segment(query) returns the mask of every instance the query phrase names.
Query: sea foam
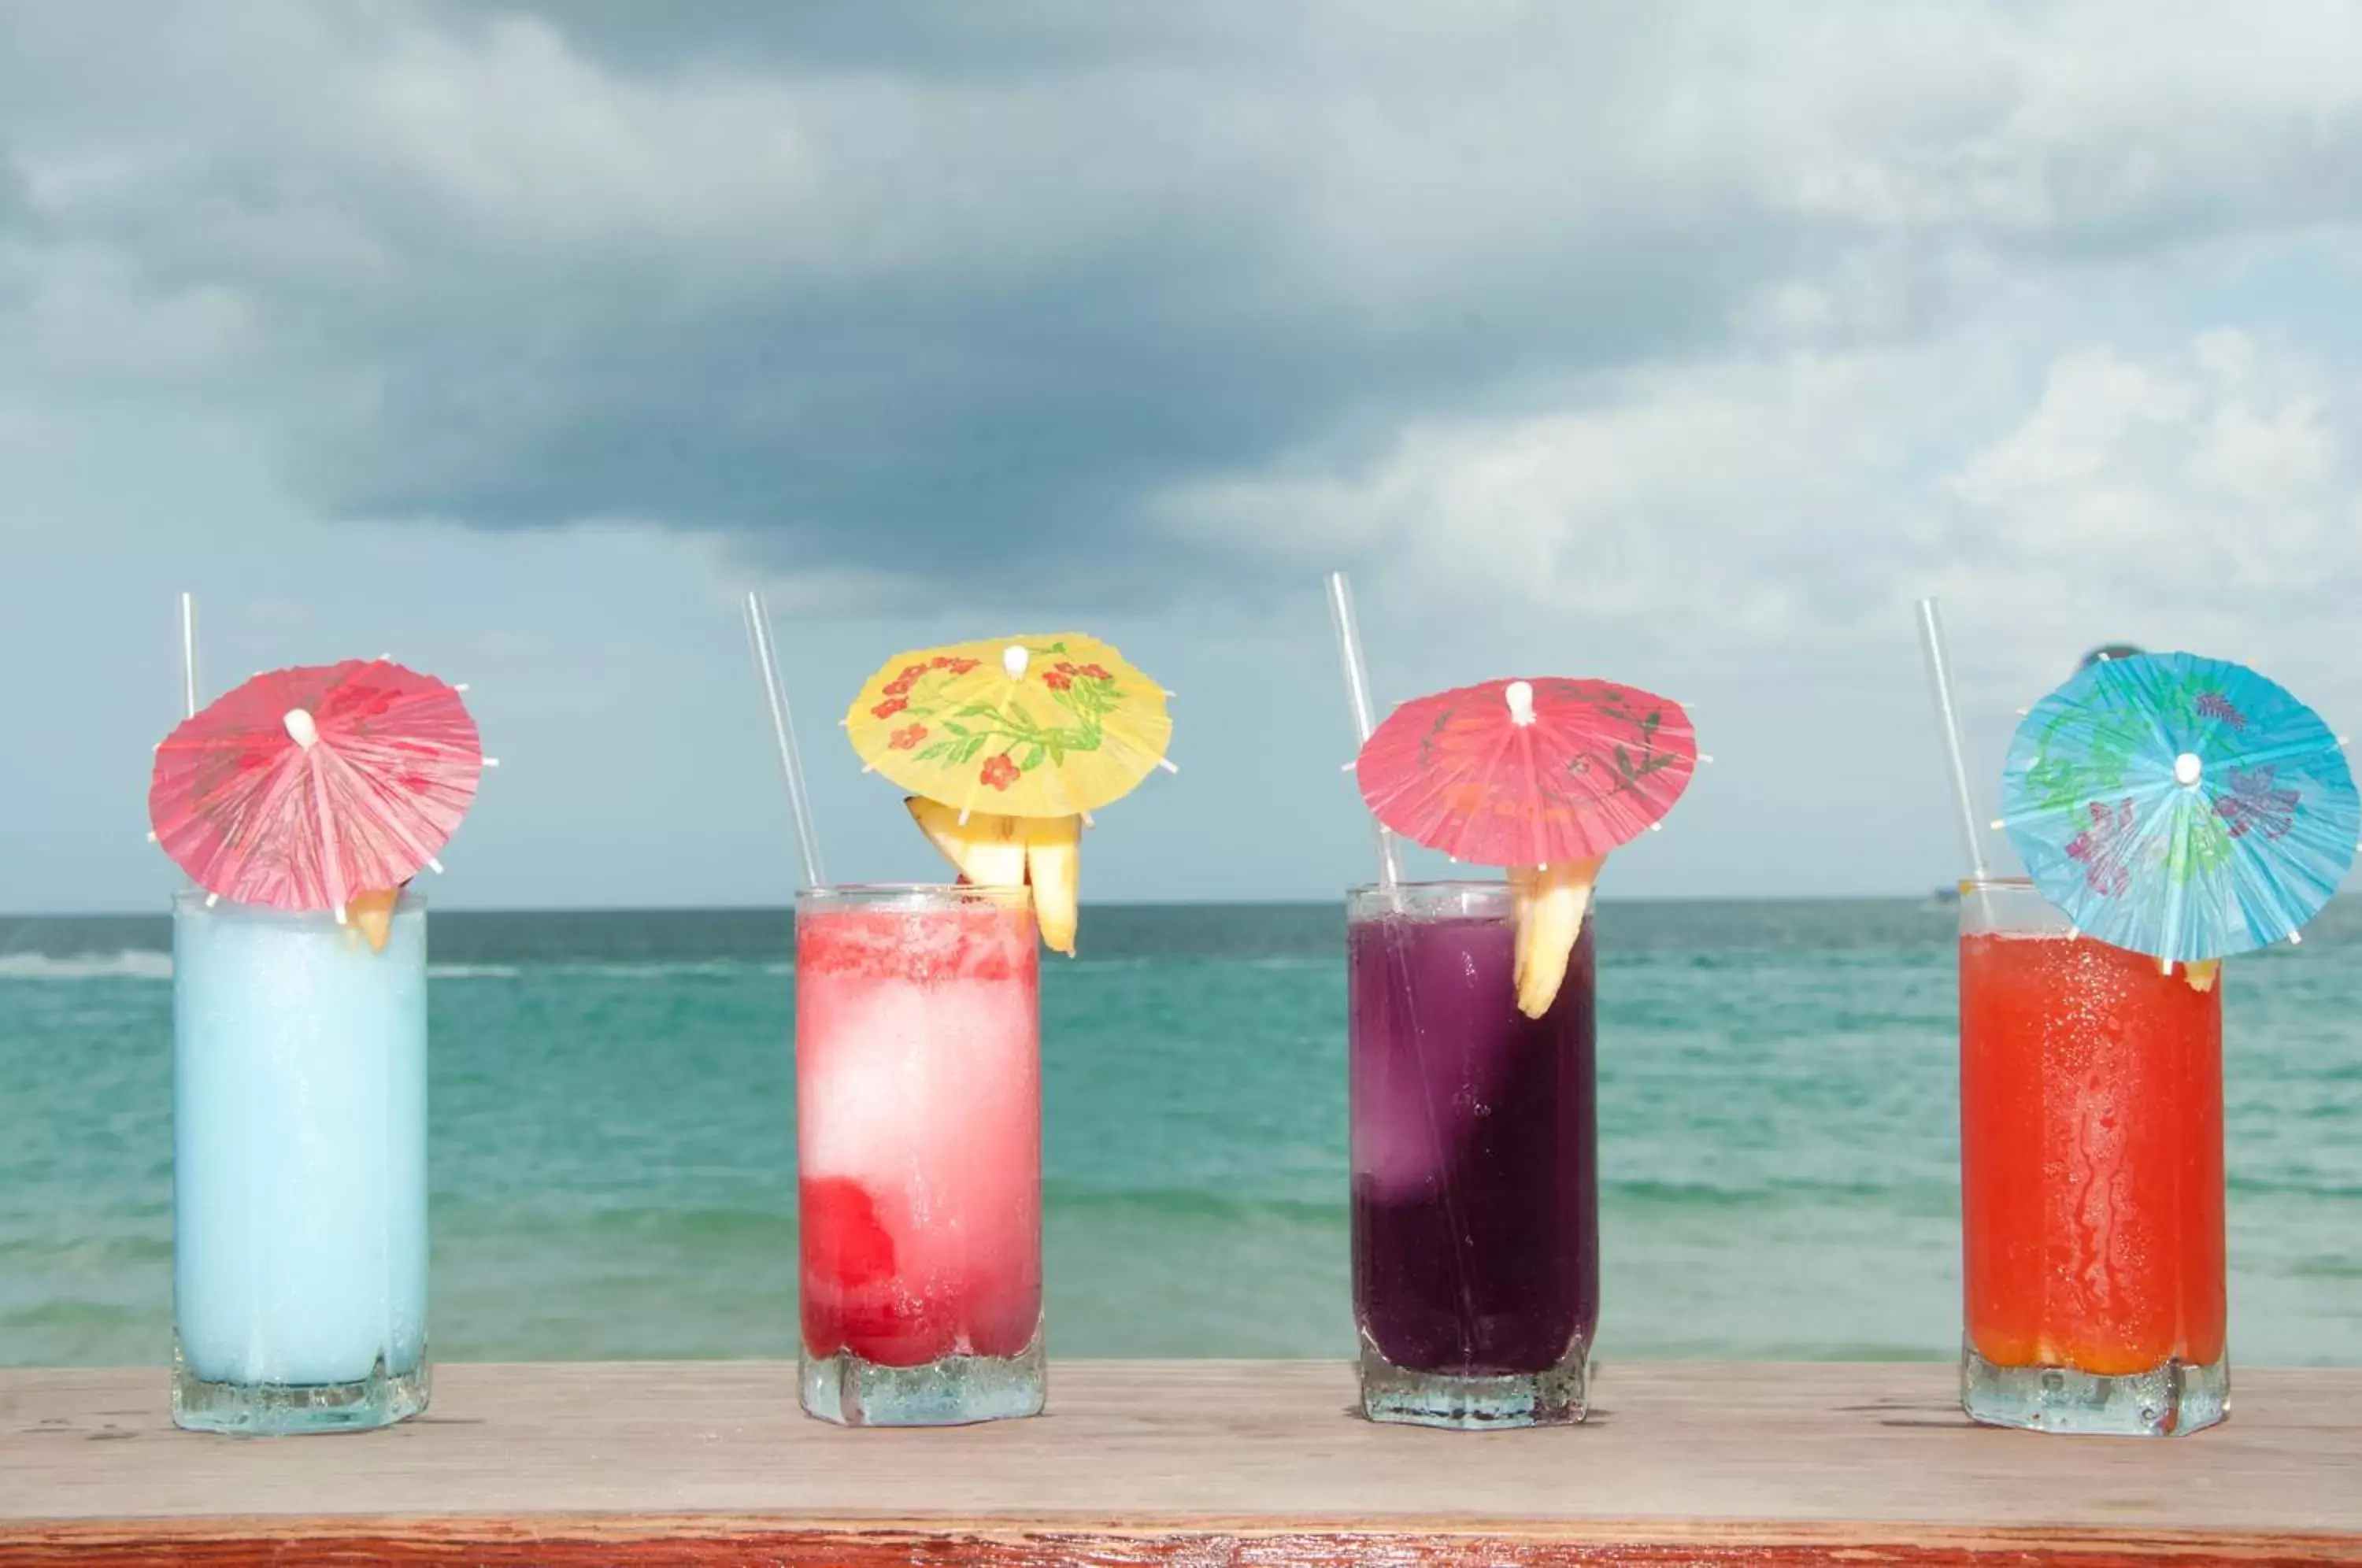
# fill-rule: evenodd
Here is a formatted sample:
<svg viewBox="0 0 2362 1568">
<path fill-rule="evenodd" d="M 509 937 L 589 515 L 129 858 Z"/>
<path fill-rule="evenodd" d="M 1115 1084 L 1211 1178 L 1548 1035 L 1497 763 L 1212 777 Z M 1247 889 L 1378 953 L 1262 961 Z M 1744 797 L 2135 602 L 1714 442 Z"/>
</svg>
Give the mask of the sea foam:
<svg viewBox="0 0 2362 1568">
<path fill-rule="evenodd" d="M 160 951 L 127 949 L 110 954 L 89 953 L 68 955 L 54 955 L 34 953 L 0 954 L 0 980 L 51 981 L 125 978 L 145 980 L 170 980 L 173 972 L 171 955 Z"/>
</svg>

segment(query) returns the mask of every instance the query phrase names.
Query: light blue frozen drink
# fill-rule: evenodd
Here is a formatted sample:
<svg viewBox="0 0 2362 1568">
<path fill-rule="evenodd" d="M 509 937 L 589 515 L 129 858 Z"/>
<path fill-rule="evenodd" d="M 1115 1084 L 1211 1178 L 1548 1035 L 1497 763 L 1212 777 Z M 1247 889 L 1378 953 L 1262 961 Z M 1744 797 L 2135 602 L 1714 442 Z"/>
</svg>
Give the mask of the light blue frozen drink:
<svg viewBox="0 0 2362 1568">
<path fill-rule="evenodd" d="M 184 1427 L 239 1432 L 290 1432 L 381 1426 L 424 1409 L 426 1402 L 426 923 L 424 901 L 405 895 L 393 913 L 383 952 L 327 912 L 293 914 L 206 899 L 193 890 L 177 896 L 174 908 L 175 1419 Z"/>
</svg>

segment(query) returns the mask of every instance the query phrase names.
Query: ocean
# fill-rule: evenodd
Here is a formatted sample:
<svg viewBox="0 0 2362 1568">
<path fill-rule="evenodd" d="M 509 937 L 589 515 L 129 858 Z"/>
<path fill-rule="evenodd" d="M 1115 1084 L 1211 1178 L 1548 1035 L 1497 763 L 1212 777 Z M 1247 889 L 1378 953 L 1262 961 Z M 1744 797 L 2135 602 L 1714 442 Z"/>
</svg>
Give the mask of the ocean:
<svg viewBox="0 0 2362 1568">
<path fill-rule="evenodd" d="M 1950 1358 L 1959 1340 L 1953 909 L 1935 901 L 1610 903 L 1599 913 L 1603 1358 Z M 432 1342 L 444 1360 L 792 1356 L 795 1347 L 790 921 L 785 912 L 435 913 L 432 924 Z M 1091 907 L 1078 960 L 1044 959 L 1048 1340 L 1061 1356 L 1348 1356 L 1343 932 L 1339 906 Z M 160 1364 L 170 1346 L 170 952 L 163 919 L 0 919 L 0 1364 Z M 2362 900 L 2334 904 L 2303 944 L 2228 966 L 2226 1062 L 2234 1358 L 2250 1364 L 2362 1364 Z"/>
</svg>

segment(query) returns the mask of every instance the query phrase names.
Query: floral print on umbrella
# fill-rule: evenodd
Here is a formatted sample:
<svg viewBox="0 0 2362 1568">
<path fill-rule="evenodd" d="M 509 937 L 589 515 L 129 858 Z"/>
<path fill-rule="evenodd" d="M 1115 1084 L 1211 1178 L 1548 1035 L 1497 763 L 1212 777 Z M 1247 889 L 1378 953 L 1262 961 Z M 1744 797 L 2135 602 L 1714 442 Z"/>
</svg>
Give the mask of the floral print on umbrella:
<svg viewBox="0 0 2362 1568">
<path fill-rule="evenodd" d="M 2328 901 L 2355 859 L 2362 812 L 2339 736 L 2285 690 L 2245 667 L 2185 654 L 2138 655 L 2088 666 L 2035 706 L 2019 726 L 2003 775 L 2003 825 L 2037 888 L 2088 935 L 2170 961 L 2196 961 L 2235 954 L 2290 937 Z"/>
<path fill-rule="evenodd" d="M 1170 729 L 1162 690 L 1096 638 L 1071 634 L 975 643 L 900 657 L 874 675 L 847 714 L 848 734 L 866 763 L 918 795 L 957 806 L 1022 815 L 1069 815 L 1119 798 L 1162 761 Z"/>
</svg>

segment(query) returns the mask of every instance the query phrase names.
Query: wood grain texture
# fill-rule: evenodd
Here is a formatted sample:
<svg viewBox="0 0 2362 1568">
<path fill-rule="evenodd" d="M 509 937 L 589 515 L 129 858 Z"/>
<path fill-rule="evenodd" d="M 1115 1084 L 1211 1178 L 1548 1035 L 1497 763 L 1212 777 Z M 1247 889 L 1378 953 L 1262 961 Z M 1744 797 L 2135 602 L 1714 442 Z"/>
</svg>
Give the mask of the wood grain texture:
<svg viewBox="0 0 2362 1568">
<path fill-rule="evenodd" d="M 1592 1568 L 1608 1563 L 1693 1568 L 1783 1568 L 1845 1564 L 1857 1568 L 1997 1568 L 2001 1564 L 2060 1564 L 2070 1568 L 2129 1568 L 2176 1563 L 2269 1568 L 2362 1562 L 2362 1545 L 2332 1538 L 2139 1534 L 2097 1539 L 2046 1531 L 1898 1533 L 1842 1528 L 1806 1533 L 1728 1529 L 1711 1536 L 1660 1527 L 1594 1525 L 1535 1533 L 1496 1529 L 1380 1530 L 1342 1526 L 1288 1529 L 1074 1529 L 801 1526 L 697 1516 L 608 1526 L 583 1520 L 226 1521 L 214 1526 L 32 1527 L 0 1533 L 0 1563 L 15 1568 L 169 1562 L 210 1568 L 315 1562 L 352 1564 L 572 1568 L 591 1564 L 778 1564 L 800 1568 L 1048 1568 L 1054 1563 L 1114 1568 L 1275 1568 L 1282 1564 L 1395 1564 L 1422 1568 Z"/>
<path fill-rule="evenodd" d="M 1256 1564 L 1287 1562 L 1739 1564 L 2203 1562 L 2362 1563 L 2362 1371 L 2240 1372 L 2232 1422 L 2180 1441 L 2067 1439 L 1976 1429 L 1959 1417 L 1948 1367 L 1639 1365 L 1611 1369 L 1599 1382 L 1599 1416 L 1584 1429 L 1473 1434 L 1374 1426 L 1350 1416 L 1352 1373 L 1341 1365 L 1274 1363 L 1065 1364 L 1054 1369 L 1050 1414 L 1032 1421 L 933 1431 L 844 1431 L 800 1416 L 792 1366 L 742 1364 L 445 1367 L 428 1417 L 382 1433 L 246 1441 L 172 1431 L 159 1372 L 0 1371 L 0 1568 L 62 1562 L 509 1563 L 639 1562 Z"/>
</svg>

